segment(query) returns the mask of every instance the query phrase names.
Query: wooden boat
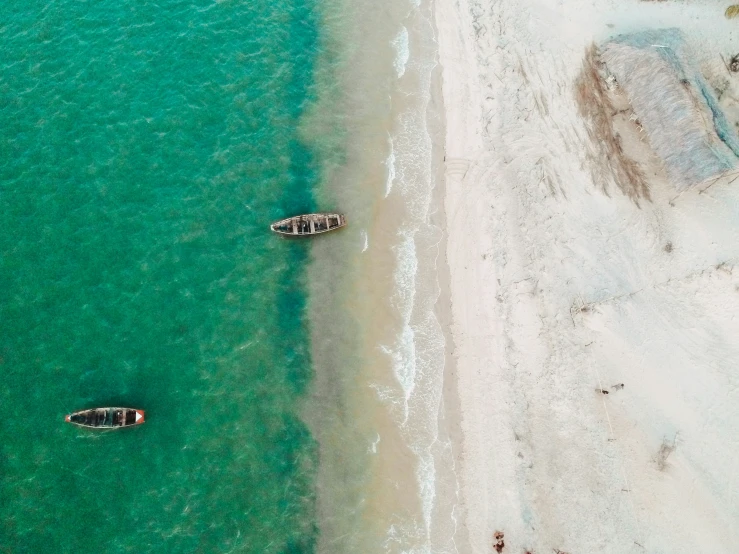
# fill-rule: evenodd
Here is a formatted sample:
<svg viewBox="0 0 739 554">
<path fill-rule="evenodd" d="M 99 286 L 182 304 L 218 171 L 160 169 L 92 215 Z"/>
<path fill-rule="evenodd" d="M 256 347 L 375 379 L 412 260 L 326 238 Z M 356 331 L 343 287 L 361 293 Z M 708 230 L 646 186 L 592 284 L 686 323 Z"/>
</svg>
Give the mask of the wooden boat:
<svg viewBox="0 0 739 554">
<path fill-rule="evenodd" d="M 271 224 L 270 229 L 279 234 L 290 236 L 304 236 L 315 235 L 335 230 L 340 228 L 346 225 L 346 219 L 343 214 L 325 213 L 315 213 L 313 214 L 305 214 L 284 219 Z"/>
<path fill-rule="evenodd" d="M 103 408 L 97 408 L 79 411 L 65 416 L 65 421 L 84 427 L 103 429 L 116 428 L 139 425 L 144 423 L 145 419 L 145 412 L 137 409 L 112 407 L 107 407 Z"/>
</svg>

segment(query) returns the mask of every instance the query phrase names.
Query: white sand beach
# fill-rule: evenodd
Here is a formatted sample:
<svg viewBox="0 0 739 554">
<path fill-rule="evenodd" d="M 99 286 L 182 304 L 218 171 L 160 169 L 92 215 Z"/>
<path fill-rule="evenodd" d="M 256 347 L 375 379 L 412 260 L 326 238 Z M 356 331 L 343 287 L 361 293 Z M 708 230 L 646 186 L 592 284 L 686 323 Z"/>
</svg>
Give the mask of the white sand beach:
<svg viewBox="0 0 739 554">
<path fill-rule="evenodd" d="M 641 135 L 623 131 L 624 148 L 642 157 L 651 197 L 630 198 L 607 162 L 596 168 L 599 144 L 589 133 L 577 107 L 575 83 L 589 45 L 617 34 L 676 26 L 686 33 L 703 72 L 721 74 L 735 86 L 736 75 L 723 68 L 720 55 L 739 53 L 739 23 L 723 17 L 729 2 L 711 1 L 565 0 L 435 0 L 446 128 L 445 161 L 446 256 L 450 273 L 452 356 L 462 431 L 455 453 L 461 505 L 454 511 L 457 528 L 453 552 L 493 553 L 493 533 L 504 532 L 506 553 L 730 553 L 739 551 L 739 273 L 739 183 L 726 180 L 678 194 Z"/>
</svg>

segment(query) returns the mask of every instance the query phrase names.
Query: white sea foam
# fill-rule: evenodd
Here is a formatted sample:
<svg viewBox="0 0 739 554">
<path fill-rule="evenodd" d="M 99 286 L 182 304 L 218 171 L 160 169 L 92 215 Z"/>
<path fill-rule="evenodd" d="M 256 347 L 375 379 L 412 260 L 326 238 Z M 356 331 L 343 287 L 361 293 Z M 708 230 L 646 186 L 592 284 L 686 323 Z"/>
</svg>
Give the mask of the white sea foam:
<svg viewBox="0 0 739 554">
<path fill-rule="evenodd" d="M 379 400 L 383 403 L 394 409 L 400 404 L 400 400 L 396 390 L 390 387 L 380 385 L 376 383 L 369 386 L 375 391 Z"/>
<path fill-rule="evenodd" d="M 363 253 L 367 251 L 368 249 L 368 234 L 366 230 L 362 230 L 361 232 L 363 239 L 363 247 L 361 251 Z"/>
<path fill-rule="evenodd" d="M 390 353 L 393 360 L 393 369 L 396 378 L 401 387 L 403 396 L 403 425 L 408 421 L 408 401 L 415 387 L 416 369 L 415 335 L 411 323 L 411 319 L 416 291 L 416 276 L 418 269 L 418 261 L 414 240 L 411 233 L 401 233 L 402 241 L 393 247 L 396 258 L 395 282 L 396 286 L 394 297 L 395 307 L 400 311 L 403 323 L 402 331 Z"/>
<path fill-rule="evenodd" d="M 387 159 L 385 163 L 387 167 L 387 177 L 385 191 L 385 199 L 389 196 L 396 176 L 395 163 L 396 161 L 394 149 L 394 143 L 391 135 L 388 132 L 388 140 L 390 152 Z"/>
<path fill-rule="evenodd" d="M 406 27 L 402 26 L 401 30 L 395 38 L 391 42 L 396 52 L 394 64 L 398 78 L 402 77 L 405 73 L 407 64 L 410 56 L 409 41 L 409 34 Z"/>
<path fill-rule="evenodd" d="M 377 453 L 377 448 L 380 442 L 381 438 L 379 433 L 377 433 L 376 439 L 372 442 L 368 450 L 370 453 L 375 454 Z"/>
<path fill-rule="evenodd" d="M 401 312 L 404 322 L 407 326 L 409 322 L 413 311 L 416 292 L 416 279 L 419 263 L 413 233 L 406 231 L 400 233 L 401 241 L 393 247 L 397 263 L 395 273 L 395 278 L 396 288 L 394 296 L 394 302 L 397 309 Z"/>
</svg>

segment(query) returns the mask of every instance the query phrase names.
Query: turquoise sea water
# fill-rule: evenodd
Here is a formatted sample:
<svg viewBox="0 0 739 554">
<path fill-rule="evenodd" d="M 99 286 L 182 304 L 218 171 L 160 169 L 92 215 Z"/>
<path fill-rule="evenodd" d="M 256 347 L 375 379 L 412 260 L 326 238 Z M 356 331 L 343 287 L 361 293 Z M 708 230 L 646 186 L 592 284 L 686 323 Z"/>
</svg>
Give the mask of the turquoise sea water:
<svg viewBox="0 0 739 554">
<path fill-rule="evenodd" d="M 66 1 L 7 0 L 0 5 L 0 309 L 0 552 L 26 553 L 221 552 L 312 553 L 317 539 L 314 481 L 317 459 L 315 442 L 297 415 L 311 372 L 305 302 L 307 244 L 269 235 L 267 223 L 285 214 L 311 210 L 320 161 L 297 138 L 298 122 L 312 94 L 313 67 L 320 48 L 316 8 L 310 0 Z M 65 412 L 107 404 L 145 408 L 148 422 L 139 428 L 93 433 L 62 422 Z"/>
</svg>

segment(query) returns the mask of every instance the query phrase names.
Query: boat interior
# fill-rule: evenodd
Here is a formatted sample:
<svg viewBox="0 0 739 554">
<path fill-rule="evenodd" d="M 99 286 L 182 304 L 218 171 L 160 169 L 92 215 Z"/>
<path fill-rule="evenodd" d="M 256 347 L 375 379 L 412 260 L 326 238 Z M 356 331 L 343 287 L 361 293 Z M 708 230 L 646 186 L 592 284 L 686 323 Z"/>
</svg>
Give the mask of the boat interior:
<svg viewBox="0 0 739 554">
<path fill-rule="evenodd" d="M 308 215 L 298 216 L 280 221 L 272 225 L 272 229 L 277 232 L 290 235 L 310 235 L 325 232 L 340 227 L 344 224 L 342 216 L 335 214 L 310 214 Z"/>
<path fill-rule="evenodd" d="M 71 415 L 70 422 L 82 425 L 94 427 L 116 427 L 130 425 L 136 423 L 136 411 L 133 409 L 112 409 L 102 408 L 100 409 L 94 409 L 76 413 Z"/>
</svg>

